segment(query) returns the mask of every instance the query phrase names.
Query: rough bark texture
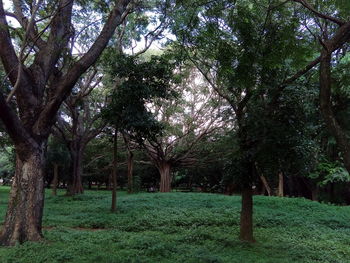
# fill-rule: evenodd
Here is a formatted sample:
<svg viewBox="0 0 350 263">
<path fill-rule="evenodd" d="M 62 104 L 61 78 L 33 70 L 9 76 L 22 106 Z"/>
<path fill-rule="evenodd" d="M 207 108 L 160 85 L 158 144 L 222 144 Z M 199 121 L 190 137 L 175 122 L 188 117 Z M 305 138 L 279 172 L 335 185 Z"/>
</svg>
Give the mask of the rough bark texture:
<svg viewBox="0 0 350 263">
<path fill-rule="evenodd" d="M 41 223 L 43 211 L 44 193 L 44 149 L 36 149 L 29 153 L 27 158 L 23 161 L 17 154 L 16 159 L 16 170 L 10 194 L 8 208 L 5 220 L 0 237 L 0 244 L 10 246 L 27 241 L 37 241 L 41 240 L 43 236 L 42 234 Z"/>
<path fill-rule="evenodd" d="M 168 163 L 164 162 L 164 163 L 159 164 L 157 168 L 158 168 L 160 175 L 160 192 L 170 192 L 171 190 L 171 180 L 172 182 L 171 173 L 171 165 Z"/>
<path fill-rule="evenodd" d="M 255 242 L 253 235 L 253 192 L 251 187 L 247 185 L 242 191 L 242 204 L 241 208 L 240 227 L 240 240 L 248 242 Z"/>
</svg>

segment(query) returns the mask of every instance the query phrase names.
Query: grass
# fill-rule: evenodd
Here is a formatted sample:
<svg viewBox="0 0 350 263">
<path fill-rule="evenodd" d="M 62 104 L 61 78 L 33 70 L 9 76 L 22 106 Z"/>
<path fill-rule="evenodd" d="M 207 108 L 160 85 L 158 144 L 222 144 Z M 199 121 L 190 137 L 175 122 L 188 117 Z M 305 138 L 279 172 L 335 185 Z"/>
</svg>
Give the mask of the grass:
<svg viewBox="0 0 350 263">
<path fill-rule="evenodd" d="M 117 213 L 109 213 L 110 199 L 110 192 L 88 191 L 83 195 L 75 197 L 63 197 L 63 191 L 59 197 L 53 197 L 47 194 L 43 221 L 45 241 L 41 243 L 27 243 L 11 248 L 0 248 L 0 263 L 18 263 L 99 262 L 106 263 L 121 262 L 149 262 L 214 263 L 225 262 L 230 263 L 241 262 L 245 263 L 322 262 L 350 262 L 350 207 L 341 207 L 317 203 L 297 198 L 284 198 L 256 196 L 254 200 L 255 206 L 254 215 L 256 244 L 238 242 L 240 198 L 236 196 L 227 196 L 211 194 L 189 193 L 150 194 L 144 193 L 129 195 L 121 193 L 118 198 L 119 209 Z M 8 188 L 0 187 L 0 220 L 4 219 Z"/>
</svg>

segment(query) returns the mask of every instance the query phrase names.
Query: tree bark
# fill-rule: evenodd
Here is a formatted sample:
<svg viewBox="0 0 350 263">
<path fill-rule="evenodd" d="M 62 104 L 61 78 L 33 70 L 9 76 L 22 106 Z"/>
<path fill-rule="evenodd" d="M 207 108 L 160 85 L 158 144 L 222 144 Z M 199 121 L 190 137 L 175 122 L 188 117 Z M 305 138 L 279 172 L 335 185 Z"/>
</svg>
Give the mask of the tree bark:
<svg viewBox="0 0 350 263">
<path fill-rule="evenodd" d="M 284 179 L 283 174 L 284 173 L 280 172 L 278 174 L 279 179 L 278 188 L 277 196 L 282 197 L 284 196 Z"/>
<path fill-rule="evenodd" d="M 41 149 L 35 148 L 31 150 L 27 154 L 28 158 L 23 159 L 17 153 L 16 158 L 16 167 L 15 176 L 12 184 L 6 217 L 0 236 L 0 245 L 10 246 L 27 241 L 38 241 L 43 238 L 41 225 L 44 201 L 44 157 L 45 151 L 44 146 Z"/>
<path fill-rule="evenodd" d="M 171 190 L 171 179 L 172 181 L 171 174 L 171 166 L 169 163 L 165 162 L 164 162 L 157 166 L 160 174 L 160 192 L 170 192 Z"/>
<path fill-rule="evenodd" d="M 117 148 L 118 146 L 117 141 L 118 131 L 116 127 L 114 135 L 113 159 L 113 163 L 112 180 L 112 198 L 111 207 L 111 211 L 114 212 L 116 211 L 117 195 Z"/>
<path fill-rule="evenodd" d="M 128 181 L 128 193 L 133 193 L 133 167 L 134 163 L 133 162 L 134 155 L 132 151 L 130 150 L 128 150 L 128 156 L 127 161 L 128 169 L 127 173 Z"/>
<path fill-rule="evenodd" d="M 241 208 L 240 227 L 240 240 L 248 242 L 255 242 L 253 235 L 253 192 L 251 186 L 245 186 L 242 191 L 242 204 Z"/>
<path fill-rule="evenodd" d="M 67 188 L 67 195 L 74 196 L 72 195 L 81 194 L 85 191 L 84 190 L 82 182 L 82 170 L 83 154 L 84 148 L 82 144 L 76 141 L 72 141 L 71 144 L 69 148 L 71 157 L 71 177 L 69 181 L 69 184 Z"/>
<path fill-rule="evenodd" d="M 58 177 L 58 164 L 56 163 L 52 164 L 54 165 L 54 175 L 52 183 L 52 195 L 55 196 L 57 195 L 57 191 Z"/>
<path fill-rule="evenodd" d="M 263 184 L 263 188 L 262 195 L 264 195 L 266 190 L 267 194 L 268 192 L 268 196 L 271 196 L 271 189 L 268 183 L 266 178 L 264 177 L 266 176 L 261 175 L 260 178 Z"/>
</svg>

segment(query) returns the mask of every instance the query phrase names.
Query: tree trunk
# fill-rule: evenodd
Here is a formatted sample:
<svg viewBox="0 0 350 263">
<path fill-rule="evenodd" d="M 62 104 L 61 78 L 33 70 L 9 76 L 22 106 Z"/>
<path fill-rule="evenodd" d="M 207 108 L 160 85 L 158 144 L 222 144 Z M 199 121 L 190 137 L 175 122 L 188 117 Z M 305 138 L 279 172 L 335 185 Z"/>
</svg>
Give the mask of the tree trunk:
<svg viewBox="0 0 350 263">
<path fill-rule="evenodd" d="M 314 201 L 318 201 L 319 197 L 318 198 L 319 194 L 319 187 L 316 185 L 312 190 L 312 200 Z"/>
<path fill-rule="evenodd" d="M 117 140 L 118 132 L 117 127 L 114 134 L 114 138 L 113 157 L 113 162 L 112 181 L 112 198 L 111 207 L 111 211 L 114 212 L 116 211 L 117 195 L 117 145 Z"/>
<path fill-rule="evenodd" d="M 260 178 L 263 184 L 263 188 L 262 195 L 264 195 L 266 190 L 267 194 L 268 192 L 268 196 L 271 196 L 271 189 L 268 183 L 266 178 L 264 177 L 266 176 L 261 175 Z"/>
<path fill-rule="evenodd" d="M 56 163 L 52 164 L 54 165 L 54 175 L 52 183 L 52 195 L 55 196 L 57 195 L 57 191 L 58 177 L 58 164 Z"/>
<path fill-rule="evenodd" d="M 27 241 L 38 241 L 43 238 L 41 226 L 43 210 L 44 200 L 44 145 L 41 149 L 34 148 L 31 152 L 27 153 L 28 157 L 24 160 L 20 158 L 18 154 L 16 156 L 16 170 L 10 194 L 7 212 L 0 236 L 0 245 L 10 246 Z M 23 148 L 21 151 L 25 151 Z"/>
<path fill-rule="evenodd" d="M 78 142 L 72 142 L 70 148 L 71 162 L 71 177 L 69 181 L 69 184 L 67 188 L 67 195 L 74 196 L 72 195 L 78 194 L 82 194 L 84 191 L 82 183 L 82 170 L 83 154 L 84 148 L 82 144 Z"/>
<path fill-rule="evenodd" d="M 344 164 L 348 172 L 350 172 L 350 145 L 347 134 L 345 133 L 343 129 L 338 122 L 333 112 L 331 100 L 331 86 L 332 82 L 331 77 L 331 61 L 332 53 L 324 48 L 321 53 L 320 74 L 320 104 L 321 112 L 326 124 L 329 131 L 335 138 L 338 146 L 342 154 Z"/>
<path fill-rule="evenodd" d="M 171 166 L 169 163 L 163 162 L 158 167 L 158 168 L 160 175 L 160 192 L 170 192 L 171 190 Z"/>
<path fill-rule="evenodd" d="M 128 150 L 128 156 L 127 161 L 128 169 L 127 173 L 128 181 L 128 193 L 133 193 L 133 161 L 134 155 L 132 151 L 130 150 Z"/>
<path fill-rule="evenodd" d="M 283 173 L 281 172 L 279 172 L 278 177 L 279 177 L 278 190 L 277 194 L 279 197 L 283 197 L 284 195 L 284 180 Z"/>
<path fill-rule="evenodd" d="M 253 235 L 253 192 L 251 186 L 246 186 L 242 191 L 242 204 L 241 208 L 240 227 L 240 240 L 248 242 L 255 242 Z"/>
</svg>

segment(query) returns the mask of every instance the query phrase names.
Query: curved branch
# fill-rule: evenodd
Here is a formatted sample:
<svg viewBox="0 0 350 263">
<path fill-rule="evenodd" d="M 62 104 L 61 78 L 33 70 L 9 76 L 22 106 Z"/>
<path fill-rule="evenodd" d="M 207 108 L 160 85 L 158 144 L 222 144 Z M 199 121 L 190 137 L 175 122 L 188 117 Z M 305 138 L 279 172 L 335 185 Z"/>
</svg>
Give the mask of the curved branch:
<svg viewBox="0 0 350 263">
<path fill-rule="evenodd" d="M 339 25 L 340 26 L 344 25 L 346 22 L 340 19 L 336 18 L 335 17 L 324 14 L 318 11 L 306 0 L 292 0 L 292 1 L 300 3 L 302 5 L 313 13 L 317 16 L 323 19 L 325 19 L 335 23 Z"/>
<path fill-rule="evenodd" d="M 115 30 L 124 20 L 131 10 L 130 4 L 133 0 L 119 0 L 107 20 L 101 32 L 87 53 L 70 68 L 66 74 L 61 77 L 60 81 L 55 88 L 55 92 L 45 108 L 41 113 L 35 124 L 35 130 L 49 132 L 48 128 L 54 121 L 55 115 L 63 101 L 64 101 L 82 74 L 91 66 L 95 63 L 102 52 L 107 45 Z"/>
</svg>

